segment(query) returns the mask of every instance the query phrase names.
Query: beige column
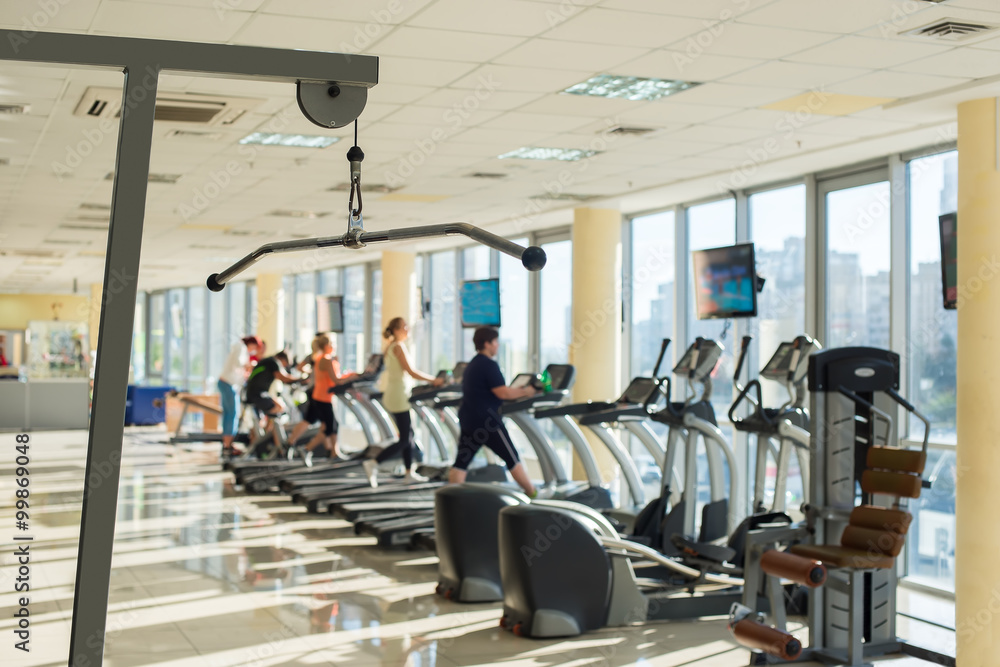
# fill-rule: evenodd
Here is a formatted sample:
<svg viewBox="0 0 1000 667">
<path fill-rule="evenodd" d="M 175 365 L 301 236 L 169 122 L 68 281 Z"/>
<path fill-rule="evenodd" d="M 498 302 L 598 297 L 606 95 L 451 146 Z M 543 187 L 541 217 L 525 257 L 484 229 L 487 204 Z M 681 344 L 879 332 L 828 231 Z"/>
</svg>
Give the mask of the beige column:
<svg viewBox="0 0 1000 667">
<path fill-rule="evenodd" d="M 618 210 L 582 208 L 575 210 L 573 226 L 571 336 L 569 360 L 576 367 L 577 377 L 573 392 L 573 402 L 612 400 L 620 391 L 622 284 L 621 214 Z M 618 468 L 615 460 L 589 429 L 584 429 L 595 453 L 605 481 L 613 479 Z M 578 479 L 584 477 L 582 468 L 574 456 L 573 476 Z M 565 270 L 564 268 L 549 265 L 543 271 Z"/>
<path fill-rule="evenodd" d="M 998 664 L 1000 649 L 1000 531 L 995 512 L 1000 503 L 1000 484 L 996 483 L 1000 465 L 1000 424 L 996 414 L 1000 399 L 1000 384 L 996 370 L 1000 365 L 1000 284 L 997 280 L 997 256 L 1000 252 L 1000 140 L 997 133 L 1000 99 L 991 98 L 961 103 L 958 108 L 958 261 L 957 476 L 956 613 L 957 663 L 963 667 L 986 667 Z"/>
<path fill-rule="evenodd" d="M 417 290 L 416 292 L 415 253 L 396 251 L 383 251 L 381 260 L 382 280 L 382 329 L 395 317 L 403 317 L 412 326 L 417 312 L 416 305 Z M 383 332 L 379 331 L 373 334 L 380 338 Z"/>
<path fill-rule="evenodd" d="M 269 357 L 283 348 L 286 342 L 284 338 L 285 324 L 284 320 L 285 306 L 285 297 L 282 281 L 283 276 L 279 274 L 259 274 L 256 279 L 256 304 L 257 324 L 256 331 L 248 332 L 259 337 L 267 344 L 266 353 Z"/>
</svg>

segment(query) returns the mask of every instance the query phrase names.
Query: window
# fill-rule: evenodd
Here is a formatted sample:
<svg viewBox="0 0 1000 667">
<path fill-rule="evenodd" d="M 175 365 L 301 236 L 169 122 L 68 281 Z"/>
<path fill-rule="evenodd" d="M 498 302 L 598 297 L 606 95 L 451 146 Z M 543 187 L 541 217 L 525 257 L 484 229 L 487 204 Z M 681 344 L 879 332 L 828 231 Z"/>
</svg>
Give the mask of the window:
<svg viewBox="0 0 1000 667">
<path fill-rule="evenodd" d="M 344 268 L 344 325 L 343 346 L 338 353 L 343 370 L 361 370 L 366 360 L 364 356 L 365 302 L 365 266 L 361 265 Z"/>
<path fill-rule="evenodd" d="M 672 210 L 632 219 L 631 224 L 631 268 L 623 282 L 625 295 L 631 304 L 631 377 L 651 376 L 660 350 L 662 338 L 674 338 L 674 301 L 676 260 L 675 251 L 675 215 Z M 622 441 L 628 443 L 629 451 L 640 472 L 648 499 L 659 495 L 661 472 L 654 459 L 636 437 L 630 434 Z M 669 350 L 660 370 L 660 375 L 670 374 L 672 350 Z M 650 425 L 665 443 L 667 427 L 652 421 Z"/>
<path fill-rule="evenodd" d="M 298 274 L 295 278 L 295 320 L 293 326 L 294 337 L 286 340 L 286 346 L 290 348 L 292 355 L 298 359 L 311 353 L 311 342 L 317 330 L 316 301 L 316 291 L 317 275 L 314 273 Z"/>
<path fill-rule="evenodd" d="M 486 246 L 478 245 L 462 250 L 462 281 L 487 279 L 492 277 L 490 257 L 492 251 Z M 462 333 L 461 346 L 462 350 L 461 359 L 468 360 L 475 356 L 475 349 L 472 339 L 473 329 L 467 329 L 463 328 Z M 507 341 L 503 339 L 502 345 Z"/>
<path fill-rule="evenodd" d="M 134 318 L 132 353 L 132 376 L 130 380 L 132 384 L 146 384 L 146 337 L 147 329 L 146 314 L 147 293 L 138 290 L 136 298 L 136 308 Z M 96 348 L 96 340 L 91 342 L 91 347 Z M 97 331 L 92 335 L 96 337 Z"/>
<path fill-rule="evenodd" d="M 890 188 L 886 180 L 829 191 L 826 195 L 827 255 L 826 315 L 827 319 L 825 347 L 864 346 L 888 348 L 889 342 Z"/>
<path fill-rule="evenodd" d="M 937 442 L 956 444 L 957 324 L 957 311 L 943 309 L 943 297 L 938 215 L 957 211 L 957 151 L 912 160 L 908 165 L 909 199 L 910 250 L 911 255 L 909 313 L 910 334 L 908 338 L 909 384 L 908 399 L 927 415 L 932 424 L 932 439 Z M 911 416 L 910 432 L 913 438 L 922 438 L 923 424 Z"/>
<path fill-rule="evenodd" d="M 282 333 L 283 343 L 283 347 L 293 347 L 296 340 L 296 275 L 284 275 L 282 279 L 283 321 Z M 281 346 L 274 351 L 276 352 Z"/>
<path fill-rule="evenodd" d="M 497 360 L 506 378 L 511 378 L 519 372 L 526 372 L 530 370 L 529 345 L 529 272 L 525 270 L 520 260 L 505 254 L 499 254 L 499 270 L 501 313 L 501 343 Z M 526 237 L 512 240 L 522 246 L 527 246 L 529 242 Z"/>
<path fill-rule="evenodd" d="M 187 289 L 188 306 L 186 310 L 187 318 L 187 334 L 184 341 L 187 347 L 188 361 L 188 369 L 187 386 L 193 391 L 199 393 L 206 391 L 205 334 L 205 295 L 207 290 L 202 287 L 192 287 Z"/>
<path fill-rule="evenodd" d="M 256 334 L 256 329 L 249 331 L 247 327 L 246 282 L 238 282 L 227 285 L 225 291 L 230 291 L 229 298 L 229 324 L 231 335 L 231 339 L 241 338 L 251 333 Z M 274 345 L 274 341 L 266 341 L 270 345 Z"/>
<path fill-rule="evenodd" d="M 452 369 L 456 362 L 456 343 L 455 339 L 457 311 L 456 304 L 456 253 L 451 250 L 430 255 L 430 329 L 429 334 L 430 356 L 430 369 Z"/>
<path fill-rule="evenodd" d="M 673 210 L 633 219 L 631 223 L 631 275 L 625 278 L 627 297 L 631 299 L 632 324 L 630 369 L 633 377 L 651 375 L 661 346 L 662 338 L 673 338 L 674 281 L 675 261 L 674 245 L 675 219 Z M 670 357 L 664 362 L 669 373 Z"/>
<path fill-rule="evenodd" d="M 955 567 L 956 530 L 955 503 L 957 476 L 956 454 L 954 450 L 929 449 L 924 475 L 931 483 L 931 488 L 924 490 L 919 498 L 911 503 L 910 510 L 916 519 L 911 526 L 906 539 L 907 559 L 907 579 L 915 582 L 953 592 L 955 588 Z"/>
<path fill-rule="evenodd" d="M 207 366 L 207 373 L 209 377 L 209 389 L 214 386 L 222 369 L 233 343 L 237 341 L 235 334 L 230 334 L 227 326 L 226 309 L 226 301 L 229 295 L 229 288 L 221 292 L 206 292 L 206 299 L 208 311 L 209 327 L 208 339 L 209 343 L 208 348 L 209 360 Z"/>
<path fill-rule="evenodd" d="M 372 306 L 371 311 L 371 333 L 370 352 L 375 353 L 382 351 L 382 288 L 382 270 L 377 265 L 372 267 L 371 272 L 371 281 L 372 289 L 370 302 Z"/>
<path fill-rule="evenodd" d="M 571 340 L 572 313 L 572 272 L 564 270 L 560 271 L 543 271 L 539 272 L 540 287 L 540 370 L 553 363 L 567 363 L 569 355 L 569 344 Z M 550 267 L 572 267 L 572 240 L 562 240 L 541 245 L 547 255 L 546 265 Z"/>
<path fill-rule="evenodd" d="M 719 421 L 724 420 L 733 398 L 732 374 L 734 369 L 734 353 L 738 353 L 739 342 L 734 332 L 726 333 L 731 321 L 711 320 L 698 320 L 695 313 L 695 301 L 693 268 L 688 268 L 689 288 L 685 297 L 688 304 L 690 338 L 688 344 L 693 343 L 697 336 L 715 340 L 725 348 L 720 362 L 712 376 L 712 403 Z M 736 243 L 735 224 L 735 202 L 732 198 L 691 207 L 687 210 L 688 238 L 690 251 L 732 245 Z M 675 350 L 675 358 L 680 359 L 686 345 Z M 674 400 L 682 400 L 675 392 Z"/>
<path fill-rule="evenodd" d="M 749 334 L 753 336 L 757 367 L 748 369 L 749 377 L 754 379 L 782 342 L 791 340 L 805 332 L 805 267 L 806 189 L 804 184 L 752 194 L 748 199 L 751 236 L 755 244 L 755 256 L 758 274 L 766 280 L 764 290 L 758 294 L 758 317 L 750 322 Z M 799 508 L 803 498 L 802 479 L 797 457 L 792 455 L 786 485 L 786 508 Z M 764 406 L 776 408 L 789 399 L 786 390 L 773 381 L 761 380 Z M 752 498 L 754 463 L 756 459 L 756 437 L 749 439 L 748 498 Z M 766 481 L 765 502 L 771 506 L 776 478 L 776 468 L 768 466 Z"/>
<path fill-rule="evenodd" d="M 791 340 L 805 331 L 805 239 L 806 189 L 804 184 L 754 194 L 749 197 L 749 215 L 758 274 L 766 280 L 765 288 L 758 296 L 758 317 L 751 332 L 756 342 L 760 367 L 769 360 L 781 342 Z M 750 369 L 753 375 L 760 369 Z"/>
<path fill-rule="evenodd" d="M 160 292 L 150 295 L 149 367 L 148 372 L 148 378 L 151 385 L 163 385 L 164 378 L 166 349 L 165 351 L 166 329 L 165 315 L 166 307 L 166 292 Z"/>
<path fill-rule="evenodd" d="M 168 317 L 167 321 L 168 341 L 168 354 L 169 366 L 167 383 L 174 387 L 188 389 L 185 367 L 186 363 L 184 342 L 187 336 L 185 316 L 185 289 L 174 289 L 167 292 Z"/>
</svg>

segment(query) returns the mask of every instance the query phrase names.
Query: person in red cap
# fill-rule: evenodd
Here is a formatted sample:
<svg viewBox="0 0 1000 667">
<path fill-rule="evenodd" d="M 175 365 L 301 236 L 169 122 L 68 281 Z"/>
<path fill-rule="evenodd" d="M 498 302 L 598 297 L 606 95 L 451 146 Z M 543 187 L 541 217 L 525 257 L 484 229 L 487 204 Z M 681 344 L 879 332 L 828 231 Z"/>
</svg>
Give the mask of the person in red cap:
<svg viewBox="0 0 1000 667">
<path fill-rule="evenodd" d="M 246 336 L 238 343 L 234 343 L 227 358 L 219 377 L 217 385 L 220 395 L 220 402 L 223 413 L 221 426 L 223 437 L 223 457 L 233 456 L 233 443 L 237 430 L 237 402 L 240 388 L 245 382 L 251 367 L 251 358 L 262 353 L 262 344 L 259 338 L 255 336 Z"/>
</svg>

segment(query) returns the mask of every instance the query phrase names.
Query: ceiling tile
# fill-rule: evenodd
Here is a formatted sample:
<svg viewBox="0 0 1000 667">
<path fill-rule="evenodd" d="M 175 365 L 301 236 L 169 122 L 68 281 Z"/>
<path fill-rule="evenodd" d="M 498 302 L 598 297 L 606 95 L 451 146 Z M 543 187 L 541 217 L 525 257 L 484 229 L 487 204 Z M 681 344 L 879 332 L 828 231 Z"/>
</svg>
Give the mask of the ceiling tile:
<svg viewBox="0 0 1000 667">
<path fill-rule="evenodd" d="M 601 6 L 611 9 L 707 19 L 726 21 L 743 14 L 753 9 L 767 4 L 774 0 L 699 0 L 695 2 L 665 2 L 661 0 L 605 0 Z"/>
<path fill-rule="evenodd" d="M 910 61 L 942 53 L 953 47 L 948 45 L 854 36 L 846 36 L 789 56 L 789 60 L 798 62 L 878 69 L 891 67 Z"/>
<path fill-rule="evenodd" d="M 589 70 L 602 73 L 611 71 L 625 62 L 634 59 L 647 52 L 645 48 L 638 47 L 562 41 L 536 38 L 495 59 L 496 63 L 517 66 L 532 67 L 540 63 L 554 69 Z"/>
<path fill-rule="evenodd" d="M 363 33 L 380 37 L 379 28 L 384 29 L 403 22 L 435 0 L 401 0 L 397 2 L 378 3 L 374 5 L 367 3 L 333 3 L 326 0 L 268 0 L 261 10 L 262 13 L 277 14 L 309 18 L 321 18 L 364 23 Z M 189 0 L 201 3 L 205 0 Z"/>
<path fill-rule="evenodd" d="M 598 44 L 625 44 L 655 48 L 664 46 L 705 29 L 703 22 L 695 19 L 679 18 L 664 20 L 653 15 L 617 11 L 598 8 L 589 8 L 561 23 L 545 34 L 545 38 L 582 42 L 592 42 Z"/>
<path fill-rule="evenodd" d="M 670 98 L 678 104 L 692 104 L 726 106 L 745 108 L 758 107 L 788 97 L 801 89 L 799 88 L 777 88 L 758 86 L 748 86 L 711 82 L 685 91 Z"/>
<path fill-rule="evenodd" d="M 825 86 L 870 73 L 867 69 L 841 67 L 829 67 L 812 64 L 805 64 L 780 61 L 773 61 L 725 78 L 721 82 L 739 84 L 799 88 L 800 89 L 819 89 Z"/>
<path fill-rule="evenodd" d="M 488 128 L 507 129 L 515 130 L 524 128 L 541 131 L 561 132 L 570 131 L 591 123 L 589 119 L 580 116 L 564 115 L 541 114 L 521 112 L 510 112 L 484 123 L 483 126 Z"/>
<path fill-rule="evenodd" d="M 104 0 L 92 25 L 93 32 L 98 33 L 169 39 L 178 39 L 182 34 L 184 41 L 217 43 L 230 41 L 250 18 L 251 14 L 240 11 L 217 13 L 214 9 L 156 5 L 115 0 Z M 285 44 L 291 48 L 295 44 Z"/>
<path fill-rule="evenodd" d="M 753 10 L 740 16 L 739 22 L 777 27 L 828 32 L 851 33 L 892 21 L 895 14 L 901 11 L 898 3 L 893 0 L 839 0 L 835 3 L 813 2 L 798 0 L 777 0 L 764 7 Z"/>
<path fill-rule="evenodd" d="M 975 78 L 982 78 L 1000 74 L 1000 56 L 989 50 L 963 47 L 929 57 L 914 61 L 895 67 L 894 71 L 898 71 L 945 76 L 957 76 Z"/>
<path fill-rule="evenodd" d="M 641 107 L 633 111 L 622 112 L 616 115 L 624 123 L 630 124 L 655 123 L 661 127 L 672 124 L 687 124 L 703 122 L 732 114 L 735 110 L 731 107 L 687 104 L 678 104 L 674 101 L 660 100 Z"/>
<path fill-rule="evenodd" d="M 690 41 L 682 41 L 669 45 L 671 50 L 681 50 L 695 60 L 703 54 L 765 59 L 783 58 L 792 54 L 818 45 L 833 39 L 832 34 L 817 32 L 732 23 L 726 23 L 719 26 L 716 32 L 710 31 L 702 42 Z"/>
<path fill-rule="evenodd" d="M 520 37 L 407 27 L 403 26 L 398 28 L 378 43 L 376 51 L 380 58 L 392 56 L 408 58 L 423 58 L 467 62 L 489 61 L 522 43 L 525 39 Z"/>
<path fill-rule="evenodd" d="M 440 88 L 421 98 L 420 105 L 440 107 L 456 107 L 464 109 L 480 108 L 505 111 L 515 109 L 525 104 L 543 97 L 545 93 L 537 92 L 511 92 L 500 90 L 490 91 L 488 95 L 484 94 L 477 96 L 474 92 L 466 89 Z"/>
<path fill-rule="evenodd" d="M 900 98 L 927 93 L 963 83 L 969 80 L 965 78 L 931 76 L 890 71 L 881 71 L 827 87 L 830 92 L 841 93 L 852 95 L 862 95 Z"/>
<path fill-rule="evenodd" d="M 364 29 L 364 24 L 311 18 L 290 17 L 262 14 L 253 15 L 233 39 L 233 43 L 258 46 L 321 51 L 358 52 L 367 52 L 365 48 L 352 46 L 355 38 L 355 30 Z"/>
<path fill-rule="evenodd" d="M 488 2 L 471 3 L 466 0 L 438 0 L 434 4 L 411 19 L 408 23 L 415 26 L 452 30 L 505 35 L 532 36 L 548 30 L 562 18 L 558 9 L 542 3 L 526 2 L 519 0 L 492 0 Z"/>
<path fill-rule="evenodd" d="M 388 56 L 379 58 L 379 83 L 395 83 L 411 85 L 444 86 L 467 74 L 478 66 L 474 63 L 456 62 L 420 59 L 396 56 Z"/>
<path fill-rule="evenodd" d="M 590 77 L 592 73 L 584 70 L 577 72 L 542 68 L 516 67 L 492 64 L 485 64 L 467 76 L 451 84 L 453 88 L 476 89 L 489 93 L 495 90 L 506 91 L 555 93 Z"/>
<path fill-rule="evenodd" d="M 612 118 L 619 114 L 633 109 L 643 103 L 627 100 L 565 94 L 556 94 L 547 96 L 534 102 L 525 105 L 519 110 L 528 113 L 555 114 L 573 116 L 586 116 L 592 118 Z"/>
<path fill-rule="evenodd" d="M 47 31 L 72 32 L 86 32 L 91 26 L 101 4 L 101 0 L 76 0 L 59 2 L 58 11 L 44 13 L 43 6 L 36 0 L 4 0 L 2 10 L 0 10 L 0 26 L 23 30 L 26 22 L 33 27 Z M 41 11 L 46 18 L 44 24 L 33 17 Z"/>
<path fill-rule="evenodd" d="M 719 79 L 766 62 L 765 60 L 724 56 L 688 54 L 681 50 L 657 50 L 623 64 L 618 69 L 623 74 L 661 79 L 705 82 Z"/>
</svg>

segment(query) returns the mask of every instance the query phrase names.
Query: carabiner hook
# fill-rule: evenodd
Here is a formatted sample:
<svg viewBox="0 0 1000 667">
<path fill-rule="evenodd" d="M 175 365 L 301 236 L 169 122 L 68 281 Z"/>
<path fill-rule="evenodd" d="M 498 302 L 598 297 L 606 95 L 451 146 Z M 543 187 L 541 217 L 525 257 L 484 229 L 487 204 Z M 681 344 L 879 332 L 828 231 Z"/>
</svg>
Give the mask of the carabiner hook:
<svg viewBox="0 0 1000 667">
<path fill-rule="evenodd" d="M 352 218 L 357 218 L 361 215 L 363 204 L 359 178 L 354 178 L 351 184 L 349 203 L 349 212 Z M 357 197 L 358 206 L 355 210 L 354 203 L 355 193 Z"/>
</svg>

